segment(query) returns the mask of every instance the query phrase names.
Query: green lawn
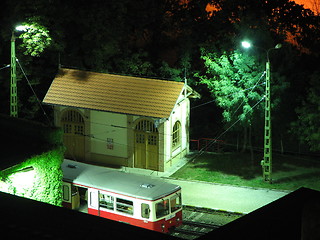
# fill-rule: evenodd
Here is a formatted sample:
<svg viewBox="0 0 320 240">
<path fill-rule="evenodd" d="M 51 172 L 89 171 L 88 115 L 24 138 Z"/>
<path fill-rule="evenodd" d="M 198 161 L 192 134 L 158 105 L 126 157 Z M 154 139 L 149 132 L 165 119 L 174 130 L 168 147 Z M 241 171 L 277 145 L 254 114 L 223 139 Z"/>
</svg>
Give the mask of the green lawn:
<svg viewBox="0 0 320 240">
<path fill-rule="evenodd" d="M 271 184 L 264 182 L 262 178 L 262 170 L 260 163 L 262 157 L 261 153 L 254 156 L 254 161 L 251 161 L 249 154 L 237 153 L 223 153 L 219 154 L 211 153 L 205 153 L 192 160 L 198 153 L 194 153 L 189 156 L 190 160 L 186 165 L 171 176 L 174 178 L 196 180 L 233 185 L 266 188 L 289 190 L 294 190 L 302 186 L 320 191 L 320 161 L 310 158 L 286 155 L 274 154 L 273 159 L 273 183 Z"/>
</svg>

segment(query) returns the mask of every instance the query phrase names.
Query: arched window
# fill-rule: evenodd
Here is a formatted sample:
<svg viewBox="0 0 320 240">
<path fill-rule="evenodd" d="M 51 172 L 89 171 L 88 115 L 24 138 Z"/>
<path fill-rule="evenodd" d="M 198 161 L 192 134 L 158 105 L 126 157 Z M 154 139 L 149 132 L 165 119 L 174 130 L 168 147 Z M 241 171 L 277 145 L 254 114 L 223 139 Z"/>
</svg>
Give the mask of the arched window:
<svg viewBox="0 0 320 240">
<path fill-rule="evenodd" d="M 84 120 L 80 113 L 76 111 L 72 110 L 67 110 L 62 116 L 61 121 L 64 133 L 79 134 L 84 134 Z"/>
<path fill-rule="evenodd" d="M 174 149 L 180 146 L 181 144 L 181 123 L 178 121 L 176 121 L 173 127 L 172 136 L 172 148 Z"/>
</svg>

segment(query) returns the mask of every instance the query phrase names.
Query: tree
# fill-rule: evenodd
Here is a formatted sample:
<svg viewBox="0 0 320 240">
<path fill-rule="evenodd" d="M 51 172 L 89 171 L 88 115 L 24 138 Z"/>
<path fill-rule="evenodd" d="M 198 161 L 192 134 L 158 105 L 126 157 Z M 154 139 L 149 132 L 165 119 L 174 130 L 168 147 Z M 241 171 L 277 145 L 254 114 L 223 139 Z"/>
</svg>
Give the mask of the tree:
<svg viewBox="0 0 320 240">
<path fill-rule="evenodd" d="M 320 115 L 319 111 L 320 107 L 320 72 L 314 72 L 311 77 L 311 85 L 308 92 L 306 99 L 302 101 L 301 107 L 295 108 L 298 115 L 298 120 L 292 123 L 292 131 L 297 137 L 301 143 L 305 143 L 309 146 L 311 151 L 320 151 L 320 121 L 319 123 Z"/>
<path fill-rule="evenodd" d="M 206 52 L 202 48 L 202 56 L 206 69 L 206 74 L 196 74 L 196 76 L 200 78 L 200 82 L 206 84 L 210 90 L 218 106 L 223 109 L 223 118 L 226 123 L 227 128 L 236 124 L 237 122 L 244 132 L 244 145 L 243 150 L 245 150 L 247 145 L 247 139 L 250 141 L 251 137 L 247 138 L 248 132 L 251 133 L 251 128 L 256 116 L 255 111 L 262 113 L 263 105 L 259 103 L 264 99 L 264 91 L 263 87 L 264 79 L 264 67 L 253 57 L 239 51 L 226 52 L 221 55 Z"/>
<path fill-rule="evenodd" d="M 23 23 L 20 27 L 20 29 L 24 32 L 18 37 L 22 39 L 22 42 L 21 47 L 24 48 L 24 53 L 25 55 L 38 56 L 49 46 L 50 46 L 52 40 L 49 34 L 49 31 L 43 26 L 38 23 L 40 19 L 38 18 L 33 17 L 33 18 L 28 19 L 28 21 Z"/>
</svg>

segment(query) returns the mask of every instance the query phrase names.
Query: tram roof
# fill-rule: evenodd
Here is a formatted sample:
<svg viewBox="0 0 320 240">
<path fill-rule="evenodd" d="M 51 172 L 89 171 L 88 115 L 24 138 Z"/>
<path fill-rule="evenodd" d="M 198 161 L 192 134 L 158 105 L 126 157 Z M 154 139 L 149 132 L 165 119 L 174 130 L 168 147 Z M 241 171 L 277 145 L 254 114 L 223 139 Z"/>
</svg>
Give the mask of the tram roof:
<svg viewBox="0 0 320 240">
<path fill-rule="evenodd" d="M 180 189 L 180 186 L 168 183 L 162 180 L 157 179 L 142 175 L 127 173 L 103 167 L 83 163 L 65 159 L 62 165 L 64 180 L 77 184 L 85 186 L 113 192 L 115 193 L 148 200 L 154 200 L 159 199 Z"/>
</svg>

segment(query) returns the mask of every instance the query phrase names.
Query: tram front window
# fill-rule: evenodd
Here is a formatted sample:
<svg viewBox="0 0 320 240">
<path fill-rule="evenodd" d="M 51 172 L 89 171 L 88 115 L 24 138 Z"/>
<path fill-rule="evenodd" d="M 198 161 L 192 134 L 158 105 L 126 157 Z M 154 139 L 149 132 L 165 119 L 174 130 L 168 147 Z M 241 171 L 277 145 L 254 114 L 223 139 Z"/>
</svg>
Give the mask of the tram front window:
<svg viewBox="0 0 320 240">
<path fill-rule="evenodd" d="M 166 200 L 162 200 L 162 201 L 157 203 L 156 206 L 156 217 L 159 218 L 160 218 L 169 214 L 169 202 L 167 198 Z"/>
<path fill-rule="evenodd" d="M 181 208 L 182 207 L 181 204 L 181 195 L 180 193 L 176 193 L 170 200 L 171 212 L 173 212 Z"/>
</svg>

